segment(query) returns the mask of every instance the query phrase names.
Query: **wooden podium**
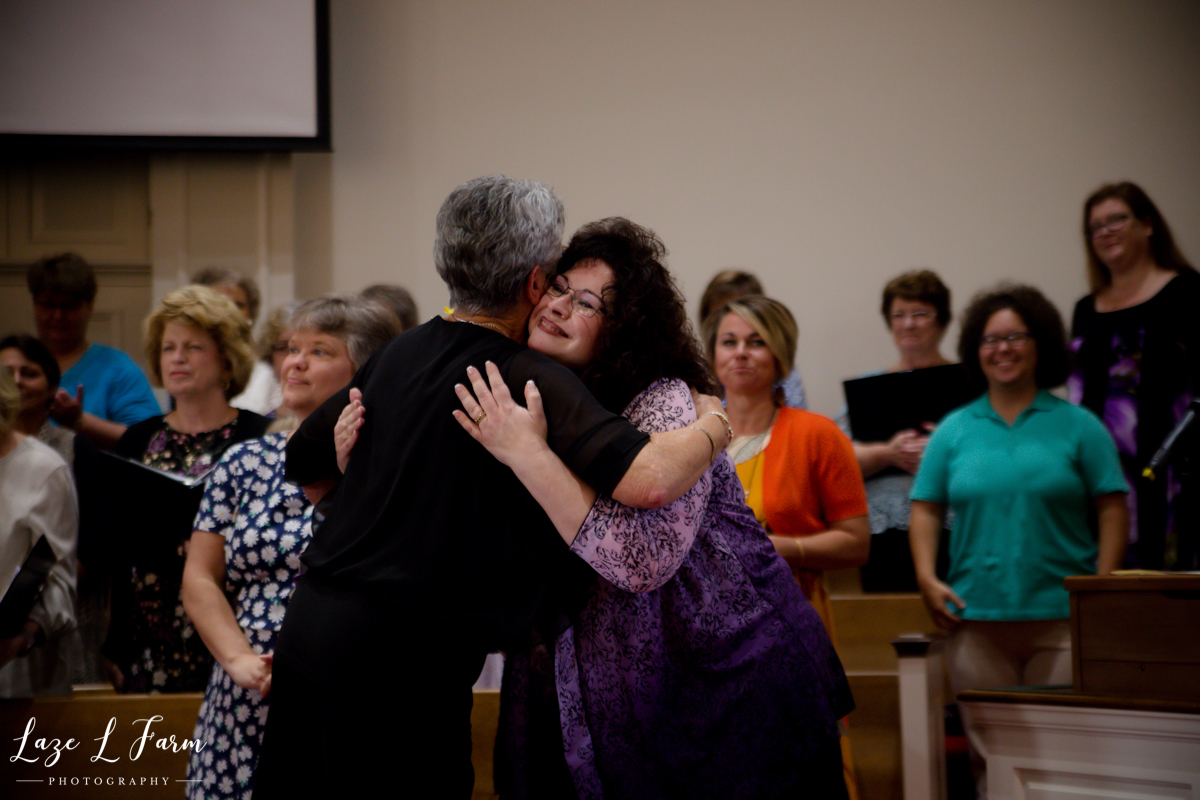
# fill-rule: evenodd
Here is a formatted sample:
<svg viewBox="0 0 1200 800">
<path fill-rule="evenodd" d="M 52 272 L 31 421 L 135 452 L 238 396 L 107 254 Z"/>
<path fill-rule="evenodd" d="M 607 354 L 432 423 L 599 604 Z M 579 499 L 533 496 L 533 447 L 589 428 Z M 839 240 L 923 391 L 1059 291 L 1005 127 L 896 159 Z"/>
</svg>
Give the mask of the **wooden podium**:
<svg viewBox="0 0 1200 800">
<path fill-rule="evenodd" d="M 959 696 L 983 730 L 988 764 L 989 800 L 1078 800 L 1083 797 L 1141 800 L 1152 798 L 1200 799 L 1200 575 L 1159 573 L 1067 578 L 1065 584 L 1070 593 L 1074 680 L 1072 689 L 1007 689 L 965 692 Z"/>
<path fill-rule="evenodd" d="M 1200 575 L 1159 573 L 1149 574 L 1130 573 L 1111 576 L 1086 576 L 1066 578 L 1065 585 L 1071 596 L 1071 616 L 1074 690 L 1081 694 L 1200 702 Z"/>
</svg>

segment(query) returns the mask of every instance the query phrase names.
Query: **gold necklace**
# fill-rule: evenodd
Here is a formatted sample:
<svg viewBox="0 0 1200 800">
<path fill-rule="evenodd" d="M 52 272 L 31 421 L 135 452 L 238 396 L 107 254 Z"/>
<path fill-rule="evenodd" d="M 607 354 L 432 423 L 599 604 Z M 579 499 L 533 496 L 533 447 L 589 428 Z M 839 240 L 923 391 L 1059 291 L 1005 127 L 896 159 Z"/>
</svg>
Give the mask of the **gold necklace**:
<svg viewBox="0 0 1200 800">
<path fill-rule="evenodd" d="M 489 328 L 507 337 L 508 335 L 506 331 L 496 323 L 481 322 L 469 319 L 457 317 L 457 316 L 451 313 L 451 317 L 454 321 L 472 324 L 481 327 Z"/>
</svg>

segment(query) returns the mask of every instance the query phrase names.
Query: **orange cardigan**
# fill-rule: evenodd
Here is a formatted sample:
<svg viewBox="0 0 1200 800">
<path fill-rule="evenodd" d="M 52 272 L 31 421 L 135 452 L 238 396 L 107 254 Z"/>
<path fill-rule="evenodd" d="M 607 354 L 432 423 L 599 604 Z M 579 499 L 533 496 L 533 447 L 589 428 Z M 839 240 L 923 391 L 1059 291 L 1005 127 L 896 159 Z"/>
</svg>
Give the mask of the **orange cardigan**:
<svg viewBox="0 0 1200 800">
<path fill-rule="evenodd" d="M 807 411 L 785 407 L 780 409 L 768 444 L 763 456 L 763 501 L 767 527 L 773 534 L 803 536 L 828 529 L 830 523 L 867 514 L 868 509 L 863 479 L 850 440 L 830 419 Z"/>
</svg>

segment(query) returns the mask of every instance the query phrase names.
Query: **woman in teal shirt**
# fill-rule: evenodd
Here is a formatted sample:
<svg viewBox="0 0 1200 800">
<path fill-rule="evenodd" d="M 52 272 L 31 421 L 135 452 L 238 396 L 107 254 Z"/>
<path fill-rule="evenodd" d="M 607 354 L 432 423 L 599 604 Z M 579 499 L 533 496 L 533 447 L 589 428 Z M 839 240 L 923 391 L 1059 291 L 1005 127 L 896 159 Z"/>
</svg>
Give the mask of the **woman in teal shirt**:
<svg viewBox="0 0 1200 800">
<path fill-rule="evenodd" d="M 1047 389 L 1064 383 L 1068 368 L 1065 333 L 1058 311 L 1039 291 L 1027 286 L 1006 286 L 976 296 L 966 312 L 958 351 L 963 365 L 987 393 L 944 419 L 930 439 L 913 487 L 910 539 L 918 585 L 933 621 L 952 632 L 947 644 L 950 681 L 953 692 L 998 686 L 1071 683 L 1069 599 L 1062 582 L 1066 576 L 1110 572 L 1121 563 L 1128 524 L 1127 487 L 1112 438 L 1095 415 L 1054 396 Z M 937 578 L 934 569 L 940 533 L 948 507 L 957 515 L 950 537 L 950 569 L 945 583 Z M 985 797 L 982 738 L 963 712 L 981 797 Z"/>
</svg>

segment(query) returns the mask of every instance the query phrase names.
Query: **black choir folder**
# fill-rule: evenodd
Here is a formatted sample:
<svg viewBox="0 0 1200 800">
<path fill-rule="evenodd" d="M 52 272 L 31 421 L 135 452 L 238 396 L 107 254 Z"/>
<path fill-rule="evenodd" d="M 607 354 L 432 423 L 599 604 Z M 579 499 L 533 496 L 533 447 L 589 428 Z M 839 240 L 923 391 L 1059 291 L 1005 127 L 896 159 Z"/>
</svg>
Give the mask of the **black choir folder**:
<svg viewBox="0 0 1200 800">
<path fill-rule="evenodd" d="M 972 400 L 978 394 L 971 391 L 965 373 L 958 363 L 903 372 L 889 373 L 843 381 L 853 440 L 860 442 L 886 442 L 899 431 L 921 427 L 923 423 L 937 423 L 949 412 Z"/>
<path fill-rule="evenodd" d="M 186 477 L 165 472 L 128 458 L 104 451 L 101 465 L 108 519 L 118 521 L 109 538 L 112 545 L 121 551 L 113 554 L 127 562 L 132 558 L 148 569 L 170 565 L 179 558 L 179 548 L 190 535 L 210 470 L 200 476 Z"/>
<path fill-rule="evenodd" d="M 0 639 L 12 638 L 20 633 L 40 595 L 49 574 L 56 561 L 55 555 L 45 536 L 40 536 L 11 581 L 0 602 Z"/>
</svg>

